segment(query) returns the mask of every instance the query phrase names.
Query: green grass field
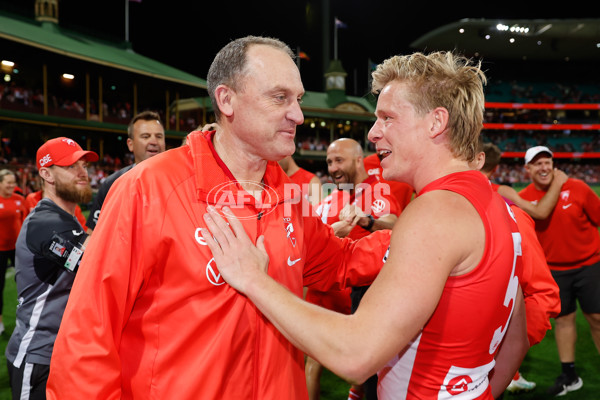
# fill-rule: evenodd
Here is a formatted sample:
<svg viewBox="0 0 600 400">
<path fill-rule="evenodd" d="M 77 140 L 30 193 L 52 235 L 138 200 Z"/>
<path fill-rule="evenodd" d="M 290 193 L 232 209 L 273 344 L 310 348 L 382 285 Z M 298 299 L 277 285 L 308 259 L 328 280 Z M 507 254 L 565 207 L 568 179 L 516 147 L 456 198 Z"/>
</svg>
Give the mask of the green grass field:
<svg viewBox="0 0 600 400">
<path fill-rule="evenodd" d="M 526 357 L 520 369 L 524 377 L 528 380 L 536 382 L 538 386 L 533 392 L 516 395 L 506 394 L 503 399 L 536 400 L 554 398 L 546 394 L 546 388 L 552 385 L 555 379 L 560 373 L 560 365 L 555 344 L 553 331 L 551 329 L 542 342 L 532 347 Z M 568 399 L 587 400 L 596 400 L 600 398 L 600 357 L 591 339 L 589 327 L 582 314 L 578 310 L 577 317 L 577 327 L 578 335 L 576 359 L 576 368 L 584 383 L 583 388 L 575 392 L 570 393 L 562 398 Z M 17 299 L 13 268 L 9 268 L 7 274 L 6 285 L 4 293 L 4 323 L 7 329 L 0 337 L 0 400 L 11 400 L 11 396 L 6 365 L 5 350 L 9 337 L 15 326 L 15 314 Z M 329 371 L 324 371 L 321 383 L 322 393 L 321 400 L 347 400 L 349 385 Z M 594 190 L 600 195 L 600 186 L 593 186 Z"/>
</svg>

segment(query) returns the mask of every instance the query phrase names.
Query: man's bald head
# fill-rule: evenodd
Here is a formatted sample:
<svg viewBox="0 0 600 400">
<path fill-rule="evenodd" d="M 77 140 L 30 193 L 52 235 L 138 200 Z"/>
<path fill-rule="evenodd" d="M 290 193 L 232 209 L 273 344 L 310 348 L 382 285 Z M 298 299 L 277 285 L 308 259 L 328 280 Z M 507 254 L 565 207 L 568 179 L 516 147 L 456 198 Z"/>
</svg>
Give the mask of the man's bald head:
<svg viewBox="0 0 600 400">
<path fill-rule="evenodd" d="M 329 146 L 327 151 L 341 151 L 352 157 L 363 157 L 363 151 L 361 146 L 356 140 L 349 138 L 341 138 L 332 142 Z"/>
<path fill-rule="evenodd" d="M 341 138 L 331 143 L 327 150 L 327 159 L 328 171 L 334 182 L 337 186 L 343 183 L 348 183 L 356 185 L 365 180 L 368 176 L 364 167 L 363 160 L 363 150 L 358 142 L 349 138 Z"/>
</svg>

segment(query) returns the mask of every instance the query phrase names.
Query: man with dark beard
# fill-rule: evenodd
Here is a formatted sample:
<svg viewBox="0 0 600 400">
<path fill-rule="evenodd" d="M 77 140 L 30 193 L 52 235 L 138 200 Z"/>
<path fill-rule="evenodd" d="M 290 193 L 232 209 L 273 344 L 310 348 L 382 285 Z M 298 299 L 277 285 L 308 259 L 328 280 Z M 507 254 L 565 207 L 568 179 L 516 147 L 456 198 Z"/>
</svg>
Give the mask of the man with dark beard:
<svg viewBox="0 0 600 400">
<path fill-rule="evenodd" d="M 45 399 L 45 390 L 54 343 L 71 288 L 83 253 L 88 235 L 75 216 L 75 210 L 78 203 L 89 203 L 92 195 L 86 163 L 98 161 L 98 156 L 95 152 L 83 150 L 74 140 L 64 137 L 59 137 L 46 142 L 37 151 L 36 162 L 44 187 L 44 196 L 30 213 L 24 222 L 16 243 L 15 258 L 15 275 L 19 303 L 16 314 L 17 323 L 6 349 L 7 362 L 13 398 L 28 399 Z"/>
</svg>

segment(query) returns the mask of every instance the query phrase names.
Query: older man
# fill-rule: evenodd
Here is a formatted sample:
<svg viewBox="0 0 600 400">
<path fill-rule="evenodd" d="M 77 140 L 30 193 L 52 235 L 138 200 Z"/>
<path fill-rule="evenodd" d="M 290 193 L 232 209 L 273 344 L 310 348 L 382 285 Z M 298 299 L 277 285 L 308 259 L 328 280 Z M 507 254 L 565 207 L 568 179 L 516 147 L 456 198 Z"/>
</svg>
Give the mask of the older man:
<svg viewBox="0 0 600 400">
<path fill-rule="evenodd" d="M 305 92 L 290 48 L 277 39 L 250 36 L 232 41 L 217 54 L 208 73 L 208 89 L 217 116 L 218 130 L 209 132 L 191 132 L 184 145 L 146 160 L 118 179 L 107 197 L 99 224 L 92 236 L 57 339 L 48 388 L 49 399 L 115 398 L 128 399 L 148 398 L 190 400 L 201 399 L 305 399 L 304 354 L 293 346 L 243 295 L 225 285 L 200 229 L 206 227 L 203 217 L 207 209 L 226 206 L 242 220 L 254 239 L 265 234 L 272 263 L 269 273 L 300 298 L 304 286 L 314 286 L 322 290 L 370 282 L 378 272 L 380 266 L 364 261 L 372 256 L 383 257 L 387 247 L 357 246 L 353 241 L 340 239 L 315 216 L 303 215 L 313 209 L 300 193 L 289 197 L 285 186 L 291 183 L 277 161 L 294 152 L 295 127 L 304 121 L 299 102 Z M 356 267 L 346 267 L 349 261 L 356 262 Z"/>
</svg>

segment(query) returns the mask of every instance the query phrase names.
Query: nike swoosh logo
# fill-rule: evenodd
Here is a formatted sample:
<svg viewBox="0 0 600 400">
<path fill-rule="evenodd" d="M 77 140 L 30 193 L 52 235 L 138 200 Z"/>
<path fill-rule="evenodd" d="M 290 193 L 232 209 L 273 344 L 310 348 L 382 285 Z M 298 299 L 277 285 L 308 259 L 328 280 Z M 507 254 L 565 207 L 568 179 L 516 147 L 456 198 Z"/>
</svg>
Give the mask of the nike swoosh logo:
<svg viewBox="0 0 600 400">
<path fill-rule="evenodd" d="M 292 266 L 301 260 L 301 258 L 295 259 L 297 260 L 291 260 L 290 256 L 289 258 L 288 256 L 287 262 L 288 266 Z"/>
<path fill-rule="evenodd" d="M 76 230 L 72 230 L 72 232 L 75 236 L 79 236 L 83 234 L 84 233 L 83 231 L 77 232 Z"/>
<path fill-rule="evenodd" d="M 572 204 L 573 203 L 571 203 L 567 205 L 563 205 L 562 208 L 565 209 L 569 208 Z"/>
</svg>

